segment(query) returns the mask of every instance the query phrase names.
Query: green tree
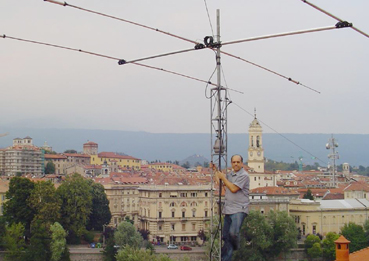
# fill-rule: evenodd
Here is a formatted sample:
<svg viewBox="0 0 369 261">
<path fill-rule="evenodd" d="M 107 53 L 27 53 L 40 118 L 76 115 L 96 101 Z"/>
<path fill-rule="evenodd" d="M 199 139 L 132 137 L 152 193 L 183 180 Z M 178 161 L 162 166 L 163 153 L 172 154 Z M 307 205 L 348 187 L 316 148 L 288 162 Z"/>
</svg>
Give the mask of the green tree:
<svg viewBox="0 0 369 261">
<path fill-rule="evenodd" d="M 190 168 L 190 163 L 187 161 L 180 166 L 187 169 Z"/>
<path fill-rule="evenodd" d="M 350 241 L 351 241 L 350 246 L 350 253 L 353 252 L 357 251 L 364 248 L 368 246 L 368 242 L 364 231 L 363 226 L 355 224 L 356 223 L 350 222 L 349 223 L 344 225 L 341 229 L 341 233 L 344 237 Z"/>
<path fill-rule="evenodd" d="M 261 261 L 265 261 L 270 260 L 267 250 L 272 246 L 273 233 L 271 224 L 267 221 L 264 215 L 257 211 L 250 211 L 241 228 L 241 239 L 240 246 L 239 250 L 235 251 L 234 256 L 235 260 Z"/>
<path fill-rule="evenodd" d="M 50 260 L 51 255 L 50 248 L 50 239 L 47 228 L 45 223 L 44 223 L 40 220 L 36 220 L 32 222 L 31 227 L 31 234 L 30 243 L 25 253 L 25 259 L 23 260 L 30 261 L 35 261 L 33 260 L 42 261 L 46 261 Z"/>
<path fill-rule="evenodd" d="M 314 258 L 321 257 L 322 255 L 322 251 L 321 244 L 319 243 L 314 243 L 312 247 L 307 250 L 307 253 L 309 257 Z"/>
<path fill-rule="evenodd" d="M 46 165 L 45 168 L 45 174 L 55 174 L 55 164 L 50 160 L 49 160 Z"/>
<path fill-rule="evenodd" d="M 109 201 L 107 198 L 104 188 L 100 183 L 96 183 L 91 180 L 87 180 L 89 184 L 92 189 L 91 191 L 92 195 L 92 209 L 91 213 L 89 217 L 89 221 L 87 224 L 87 228 L 88 230 L 92 230 L 92 229 L 101 231 L 103 229 L 103 225 L 109 224 L 109 223 L 111 219 L 111 214 L 109 206 Z"/>
<path fill-rule="evenodd" d="M 60 219 L 60 210 L 61 202 L 59 198 L 56 194 L 56 190 L 54 186 L 51 181 L 43 181 L 35 183 L 34 188 L 30 196 L 27 201 L 29 206 L 33 211 L 35 213 L 34 220 L 40 220 L 49 226 L 50 225 Z"/>
<path fill-rule="evenodd" d="M 369 243 L 369 219 L 367 219 L 364 224 L 363 226 L 365 233 L 366 238 L 368 243 Z"/>
<path fill-rule="evenodd" d="M 104 261 L 116 261 L 117 248 L 115 246 L 115 242 L 114 237 L 109 237 L 107 240 L 106 246 L 103 252 L 104 257 Z"/>
<path fill-rule="evenodd" d="M 138 231 L 142 237 L 144 241 L 145 240 L 148 240 L 148 237 L 150 233 L 150 231 L 146 229 L 139 229 Z"/>
<path fill-rule="evenodd" d="M 11 261 L 15 261 L 22 260 L 24 256 L 25 243 L 24 236 L 25 229 L 22 223 L 14 223 L 10 226 L 6 226 L 6 233 L 4 237 L 4 244 L 7 251 L 6 255 L 5 256 L 5 260 Z"/>
<path fill-rule="evenodd" d="M 315 243 L 320 243 L 321 241 L 319 237 L 315 235 L 312 234 L 308 235 L 304 242 L 304 246 L 307 253 L 308 249 L 312 248 Z"/>
<path fill-rule="evenodd" d="M 0 250 L 3 250 L 4 248 L 4 241 L 3 241 L 6 234 L 6 221 L 4 217 L 5 216 L 0 216 Z"/>
<path fill-rule="evenodd" d="M 272 227 L 273 235 L 273 242 L 272 246 L 267 251 L 270 252 L 270 256 L 273 257 L 280 255 L 280 253 L 286 253 L 292 248 L 297 246 L 297 239 L 298 231 L 295 224 L 294 220 L 290 217 L 286 211 L 279 211 L 275 212 L 271 210 L 268 215 L 268 220 Z"/>
<path fill-rule="evenodd" d="M 29 180 L 30 179 L 19 177 L 13 177 L 10 181 L 8 190 L 6 193 L 6 199 L 8 199 L 4 204 L 4 211 L 3 215 L 10 224 L 15 223 L 20 223 L 24 224 L 26 231 L 27 236 L 30 228 L 31 221 L 33 220 L 35 212 L 30 208 L 29 208 L 27 203 L 30 196 L 34 188 L 34 183 Z"/>
<path fill-rule="evenodd" d="M 140 234 L 136 229 L 132 223 L 124 221 L 119 224 L 114 234 L 115 244 L 121 247 L 121 248 L 126 246 L 127 245 L 133 248 L 137 249 L 141 247 L 143 240 Z"/>
<path fill-rule="evenodd" d="M 51 255 L 51 261 L 70 260 L 69 257 L 69 251 L 66 242 L 67 233 L 61 225 L 60 223 L 56 222 L 50 227 L 51 235 L 51 241 L 50 245 Z"/>
<path fill-rule="evenodd" d="M 60 185 L 56 191 L 57 196 L 61 199 L 61 224 L 68 232 L 67 242 L 73 242 L 76 238 L 80 238 L 85 232 L 89 217 L 91 213 L 92 205 L 92 197 L 91 188 L 86 180 L 79 174 L 75 173 L 75 174 L 68 176 L 64 182 Z"/>
<path fill-rule="evenodd" d="M 134 220 L 130 219 L 127 215 L 125 218 L 125 221 L 130 223 L 133 224 L 134 224 Z"/>
<path fill-rule="evenodd" d="M 322 242 L 322 246 L 323 256 L 326 261 L 331 261 L 335 260 L 336 255 L 335 254 L 335 245 L 334 241 L 336 241 L 339 237 L 339 235 L 333 232 L 328 232 Z"/>
<path fill-rule="evenodd" d="M 174 261 L 171 259 L 166 255 L 160 255 L 158 256 L 151 254 L 150 250 L 139 249 L 126 245 L 125 247 L 118 251 L 118 253 L 116 256 L 116 260 L 119 261 L 143 261 L 141 260 L 150 261 Z M 187 260 L 185 259 L 180 259 L 183 260 Z"/>
<path fill-rule="evenodd" d="M 303 195 L 303 199 L 307 199 L 314 200 L 314 196 L 313 196 L 311 191 L 309 188 L 306 193 Z"/>
<path fill-rule="evenodd" d="M 69 153 L 74 154 L 79 153 L 75 150 L 73 149 L 67 149 L 69 150 L 65 150 L 64 153 Z"/>
</svg>

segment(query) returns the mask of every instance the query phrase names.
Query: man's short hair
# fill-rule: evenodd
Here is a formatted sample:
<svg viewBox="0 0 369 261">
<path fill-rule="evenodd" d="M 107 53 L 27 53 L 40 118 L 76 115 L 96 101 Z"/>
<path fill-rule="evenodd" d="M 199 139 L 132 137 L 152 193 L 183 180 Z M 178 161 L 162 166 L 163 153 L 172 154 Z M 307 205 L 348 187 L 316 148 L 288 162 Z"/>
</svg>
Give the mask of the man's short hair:
<svg viewBox="0 0 369 261">
<path fill-rule="evenodd" d="M 243 162 L 243 157 L 241 155 L 237 154 L 233 155 L 231 158 L 231 163 L 234 156 L 239 156 L 241 159 L 242 164 Z"/>
</svg>

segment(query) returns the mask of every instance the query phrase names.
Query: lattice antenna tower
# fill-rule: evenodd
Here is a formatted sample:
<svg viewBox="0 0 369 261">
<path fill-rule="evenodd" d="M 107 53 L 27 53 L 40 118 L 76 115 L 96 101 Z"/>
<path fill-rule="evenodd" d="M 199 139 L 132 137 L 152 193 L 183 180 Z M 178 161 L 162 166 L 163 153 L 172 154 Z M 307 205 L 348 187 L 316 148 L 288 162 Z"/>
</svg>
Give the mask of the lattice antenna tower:
<svg viewBox="0 0 369 261">
<path fill-rule="evenodd" d="M 220 10 L 218 9 L 216 13 L 217 28 L 216 43 L 211 43 L 213 42 L 212 38 L 206 37 L 206 39 L 211 39 L 204 42 L 207 44 L 211 44 L 216 47 L 217 81 L 217 87 L 211 89 L 211 100 L 210 104 L 211 118 L 211 162 L 215 165 L 217 165 L 217 169 L 221 171 L 223 170 L 227 171 L 227 107 L 229 103 L 227 96 L 227 89 L 221 86 L 221 54 L 220 50 L 221 46 L 220 33 Z M 221 260 L 221 241 L 222 221 L 221 223 L 222 205 L 221 197 L 222 195 L 222 182 L 220 181 L 218 190 L 214 185 L 214 180 L 212 177 L 211 190 L 211 243 L 210 260 Z"/>
<path fill-rule="evenodd" d="M 205 37 L 204 41 L 204 45 L 177 35 L 165 32 L 156 28 L 140 24 L 120 18 L 108 15 L 55 0 L 43 0 L 57 5 L 70 7 L 110 18 L 138 26 L 174 37 L 195 44 L 195 48 L 187 49 L 128 61 L 118 58 L 73 48 L 30 40 L 4 35 L 0 38 L 6 38 L 26 42 L 70 50 L 113 60 L 117 60 L 119 65 L 128 64 L 132 64 L 173 74 L 179 76 L 206 83 L 214 87 L 210 90 L 211 96 L 210 106 L 211 110 L 211 160 L 216 165 L 220 171 L 227 171 L 227 107 L 231 102 L 227 97 L 227 91 L 232 89 L 221 86 L 221 53 L 247 63 L 274 74 L 296 84 L 304 87 L 318 93 L 321 93 L 291 78 L 254 63 L 229 53 L 220 50 L 222 46 L 227 45 L 280 37 L 345 28 L 351 28 L 361 34 L 369 38 L 369 35 L 348 23 L 305 0 L 300 0 L 304 3 L 308 5 L 338 21 L 337 25 L 325 27 L 263 36 L 221 43 L 220 38 L 220 11 L 217 9 L 217 34 L 215 43 L 212 36 Z M 203 49 L 206 47 L 208 49 L 216 50 L 217 76 L 217 84 L 216 84 L 183 74 L 144 64 L 138 62 L 156 58 Z M 221 260 L 221 192 L 222 184 L 219 184 L 219 189 L 217 191 L 212 180 L 211 185 L 211 249 L 210 260 Z M 332 155 L 336 155 L 334 148 L 335 144 L 332 135 Z"/>
</svg>

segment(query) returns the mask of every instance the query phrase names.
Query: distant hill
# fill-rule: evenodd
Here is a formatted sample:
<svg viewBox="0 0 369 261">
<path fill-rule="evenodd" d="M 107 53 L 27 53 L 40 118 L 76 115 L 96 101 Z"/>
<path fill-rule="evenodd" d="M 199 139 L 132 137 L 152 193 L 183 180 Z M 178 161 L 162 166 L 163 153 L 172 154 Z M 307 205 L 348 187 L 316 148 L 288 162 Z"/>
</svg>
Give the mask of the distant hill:
<svg viewBox="0 0 369 261">
<path fill-rule="evenodd" d="M 179 162 L 180 165 L 185 164 L 187 161 L 190 165 L 190 167 L 193 167 L 199 163 L 202 165 L 204 165 L 204 162 L 209 163 L 209 160 L 203 156 L 198 154 L 194 154 L 194 155 L 188 157 L 184 159 Z"/>
<path fill-rule="evenodd" d="M 93 141 L 99 144 L 99 152 L 104 151 L 121 152 L 132 156 L 150 161 L 157 160 L 163 161 L 174 160 L 182 161 L 191 155 L 202 155 L 210 160 L 210 134 L 173 134 L 124 131 L 104 130 L 60 129 L 24 129 L 4 127 L 0 127 L 0 133 L 10 132 L 8 136 L 0 137 L 0 148 L 6 147 L 11 145 L 14 138 L 18 137 L 23 138 L 27 136 L 32 137 L 35 145 L 42 146 L 45 141 L 57 152 L 62 152 L 68 149 L 74 149 L 78 151 L 82 151 L 84 142 Z M 325 149 L 325 145 L 330 137 L 330 134 L 275 134 L 267 133 L 263 135 L 263 145 L 266 158 L 278 161 L 294 162 L 302 155 L 304 164 L 312 164 L 316 162 L 323 166 L 328 162 L 327 156 L 330 152 Z M 339 145 L 338 150 L 340 157 L 338 164 L 346 162 L 353 166 L 369 166 L 368 152 L 369 144 L 369 135 L 365 134 L 336 134 L 335 137 L 338 141 Z M 248 133 L 241 134 L 228 134 L 228 155 L 241 154 L 247 159 L 248 139 Z M 317 159 L 312 159 L 312 154 L 319 158 Z M 306 151 L 311 152 L 310 156 Z"/>
</svg>

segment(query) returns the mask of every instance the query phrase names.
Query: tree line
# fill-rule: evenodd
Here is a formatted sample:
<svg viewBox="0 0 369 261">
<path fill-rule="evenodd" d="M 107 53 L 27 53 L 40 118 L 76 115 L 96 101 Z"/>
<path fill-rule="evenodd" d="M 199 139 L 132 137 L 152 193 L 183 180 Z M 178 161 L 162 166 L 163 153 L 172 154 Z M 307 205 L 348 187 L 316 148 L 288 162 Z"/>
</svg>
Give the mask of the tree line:
<svg viewBox="0 0 369 261">
<path fill-rule="evenodd" d="M 326 261 L 332 261 L 336 259 L 335 250 L 335 242 L 339 237 L 341 233 L 344 237 L 350 241 L 349 248 L 350 253 L 360 250 L 369 246 L 369 220 L 366 220 L 363 226 L 350 222 L 344 225 L 341 229 L 340 234 L 338 234 L 334 232 L 330 232 L 326 234 L 325 238 L 318 234 L 317 235 L 309 234 L 304 242 L 305 249 L 309 257 L 312 258 L 322 257 Z"/>
<path fill-rule="evenodd" d="M 109 207 L 109 202 L 106 196 L 103 186 L 90 180 L 84 179 L 80 174 L 74 174 L 66 177 L 65 181 L 56 189 L 54 185 L 51 181 L 43 181 L 33 182 L 27 178 L 19 177 L 15 177 L 10 180 L 9 189 L 6 193 L 7 200 L 4 204 L 4 212 L 0 222 L 0 231 L 4 231 L 0 235 L 1 247 L 6 250 L 17 249 L 22 249 L 21 253 L 37 253 L 38 257 L 33 257 L 29 260 L 50 260 L 52 253 L 51 249 L 58 249 L 51 244 L 54 237 L 60 241 L 63 236 L 67 243 L 79 243 L 81 239 L 88 237 L 88 231 L 96 230 L 101 232 L 103 225 L 110 223 L 111 213 Z M 26 260 L 26 257 L 19 259 L 13 259 L 9 256 L 8 260 Z M 34 249 L 37 244 L 38 252 Z"/>
</svg>

